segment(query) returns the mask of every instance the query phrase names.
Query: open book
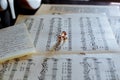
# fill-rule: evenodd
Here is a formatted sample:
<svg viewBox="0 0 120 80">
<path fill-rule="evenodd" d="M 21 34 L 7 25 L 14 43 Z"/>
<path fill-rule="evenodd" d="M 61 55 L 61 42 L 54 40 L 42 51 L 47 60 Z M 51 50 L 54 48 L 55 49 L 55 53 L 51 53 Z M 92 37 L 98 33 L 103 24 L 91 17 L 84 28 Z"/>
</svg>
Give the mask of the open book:
<svg viewBox="0 0 120 80">
<path fill-rule="evenodd" d="M 99 5 L 101 6 L 97 5 L 71 5 L 73 6 L 69 5 L 60 5 L 56 4 L 58 5 L 53 4 L 55 5 L 51 4 L 53 5 L 47 4 L 43 4 L 39 10 L 37 11 L 36 15 L 43 14 L 59 14 L 74 13 L 104 13 L 106 14 L 108 19 L 109 19 L 110 23 L 110 24 L 115 35 L 116 40 L 120 47 L 120 25 L 119 27 L 120 21 L 120 7 L 117 5 Z M 22 18 L 21 16 L 20 18 Z"/>
<path fill-rule="evenodd" d="M 119 63 L 120 59 L 120 55 L 118 54 L 102 54 L 104 53 L 95 54 L 77 55 L 73 53 L 69 54 L 66 54 L 66 56 L 63 52 L 64 55 L 55 55 L 47 56 L 39 55 L 31 57 L 20 59 L 16 59 L 0 65 L 0 80 L 67 80 L 89 80 L 119 80 L 120 78 L 120 67 Z"/>
<path fill-rule="evenodd" d="M 116 41 L 115 36 L 111 28 L 107 17 L 105 14 L 85 13 L 74 14 L 72 13 L 73 14 L 52 15 L 45 15 L 35 16 L 27 18 L 24 22 L 27 26 L 26 27 L 27 29 L 26 29 L 22 27 L 26 25 L 21 24 L 22 25 L 15 25 L 19 27 L 12 27 L 16 29 L 17 29 L 19 34 L 16 35 L 21 35 L 25 29 L 25 33 L 28 30 L 30 36 L 35 47 L 38 53 L 49 53 L 47 54 L 40 54 L 34 55 L 31 57 L 27 57 L 17 58 L 13 60 L 9 61 L 6 62 L 0 65 L 0 80 L 119 80 L 120 78 L 120 64 L 119 66 L 120 57 L 119 52 L 120 54 L 120 49 Z M 67 40 L 61 45 L 54 50 L 56 51 L 53 50 L 55 45 L 57 41 L 57 37 L 61 34 L 62 31 L 65 31 L 67 34 Z M 29 40 L 28 35 L 23 37 L 23 38 L 19 37 L 18 41 L 25 40 L 26 44 L 30 44 Z M 27 46 L 28 52 L 34 52 L 34 48 L 33 47 L 29 47 L 26 45 L 23 46 Z M 27 51 L 26 48 L 21 47 L 23 51 Z M 85 53 L 85 55 L 82 55 L 78 53 Z M 53 52 L 51 54 L 51 51 L 55 51 Z M 19 47 L 16 49 L 19 50 Z M 53 10 L 56 8 L 52 8 Z M 104 11 L 103 9 L 99 9 Z M 0 30 L 3 31 L 5 30 Z M 15 55 L 10 55 L 13 56 Z"/>
<path fill-rule="evenodd" d="M 15 58 L 23 56 L 29 54 L 35 53 L 36 51 L 33 44 L 32 43 L 30 36 L 28 32 L 25 24 L 21 24 L 17 25 L 6 28 L 0 30 L 0 62 L 1 62 Z"/>
<path fill-rule="evenodd" d="M 112 31 L 106 15 L 102 14 L 97 14 L 90 12 L 92 13 L 83 13 L 77 14 L 71 13 L 73 14 L 54 15 L 44 15 L 31 17 L 25 20 L 25 22 L 27 26 L 27 28 L 30 33 L 31 34 L 28 34 L 27 29 L 26 31 L 25 25 L 22 24 L 11 27 L 9 28 L 11 29 L 6 30 L 8 32 L 4 32 L 4 29 L 0 30 L 1 32 L 1 50 L 1 60 L 11 59 L 12 58 L 19 55 L 23 55 L 24 51 L 28 51 L 27 53 L 31 52 L 32 50 L 33 52 L 35 51 L 32 44 L 31 43 L 28 38 L 29 37 L 28 35 L 30 35 L 32 37 L 32 41 L 38 52 L 42 53 L 52 50 L 54 46 L 56 43 L 57 37 L 62 31 L 66 31 L 68 39 L 67 40 L 64 44 L 57 49 L 57 51 L 62 51 L 85 52 L 119 52 L 119 47 L 117 43 L 116 42 L 115 37 Z M 117 8 L 116 12 L 117 11 L 118 13 L 118 8 L 117 6 L 113 7 L 111 5 L 110 9 L 114 9 Z M 104 8 L 102 7 L 98 7 L 94 6 L 95 9 L 101 10 Z M 27 35 L 22 36 L 16 38 L 16 36 L 22 35 L 27 33 Z M 60 10 L 63 9 L 62 11 L 64 12 L 64 7 L 61 7 Z M 54 11 L 53 7 L 54 8 L 57 9 L 54 6 L 50 8 Z M 90 6 L 82 6 L 82 7 L 88 9 L 86 8 Z M 13 30 L 18 30 L 17 33 L 13 33 L 16 31 L 12 31 Z M 80 6 L 77 8 L 81 8 L 80 10 L 82 9 Z M 106 9 L 110 7 L 106 6 Z M 20 54 L 15 54 L 15 53 L 19 53 L 20 51 Z M 102 12 L 107 12 L 106 10 Z M 112 11 L 110 15 L 114 14 L 112 13 Z M 10 44 L 10 46 L 5 46 Z M 19 28 L 22 28 L 20 31 Z M 19 41 L 14 41 L 13 40 L 17 40 Z M 23 31 L 25 32 L 21 32 L 21 30 Z M 11 41 L 13 41 L 13 42 L 11 44 Z M 66 6 L 68 10 L 68 8 L 66 5 L 65 8 Z M 11 34 L 10 31 L 8 30 L 11 30 Z M 93 6 L 90 7 L 93 8 Z M 7 54 L 8 52 L 9 54 L 9 55 Z M 15 35 L 15 39 L 14 38 Z M 23 39 L 23 43 L 22 41 Z M 23 50 L 23 54 L 22 52 Z"/>
<path fill-rule="evenodd" d="M 76 13 L 94 13 L 92 14 L 97 13 L 104 13 L 106 14 L 108 19 L 109 19 L 110 25 L 112 28 L 113 32 L 114 32 L 117 43 L 120 45 L 120 36 L 119 32 L 120 32 L 119 26 L 120 22 L 119 23 L 120 15 L 120 10 L 118 5 L 99 5 L 101 6 L 97 5 L 71 5 L 73 6 L 69 5 L 60 5 L 56 4 L 58 5 L 53 4 L 55 5 L 51 4 L 53 5 L 47 4 L 42 4 L 40 8 L 36 13 L 35 15 L 48 14 L 61 14 Z M 18 19 L 17 17 L 17 22 L 15 23 L 19 23 L 26 18 L 30 16 L 19 15 Z"/>
<path fill-rule="evenodd" d="M 40 52 L 50 51 L 54 46 L 57 40 L 57 36 L 63 31 L 66 31 L 68 39 L 66 41 L 63 45 L 58 48 L 58 51 L 63 51 L 88 52 L 92 51 L 93 52 L 113 52 L 117 52 L 119 51 L 119 47 L 117 43 L 114 35 L 107 18 L 106 15 L 102 14 L 82 13 L 78 14 L 71 14 L 53 15 L 43 15 L 31 17 L 27 19 L 24 21 L 28 27 L 27 27 L 33 40 L 33 42 L 35 46 L 37 51 Z"/>
</svg>

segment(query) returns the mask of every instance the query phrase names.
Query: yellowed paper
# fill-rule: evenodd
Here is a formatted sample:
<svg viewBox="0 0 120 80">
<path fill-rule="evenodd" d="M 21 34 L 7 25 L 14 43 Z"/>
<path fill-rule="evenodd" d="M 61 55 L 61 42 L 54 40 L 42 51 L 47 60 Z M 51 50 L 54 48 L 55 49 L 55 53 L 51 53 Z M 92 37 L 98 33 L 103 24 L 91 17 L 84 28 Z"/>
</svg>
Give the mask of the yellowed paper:
<svg viewBox="0 0 120 80">
<path fill-rule="evenodd" d="M 112 53 L 114 54 L 94 54 L 81 55 L 77 55 L 73 53 L 72 54 L 66 55 L 55 55 L 47 57 L 45 56 L 37 55 L 39 56 L 34 56 L 30 58 L 22 59 L 24 60 L 16 59 L 12 61 L 4 63 L 6 64 L 1 64 L 0 67 L 0 79 L 3 80 L 39 80 L 54 80 L 52 79 L 59 80 L 79 80 L 83 80 L 87 79 L 94 80 L 116 80 L 120 78 L 120 67 L 119 63 L 120 59 L 120 55 L 116 54 Z"/>
<path fill-rule="evenodd" d="M 11 59 L 22 56 L 32 54 L 36 52 L 36 51 L 33 44 L 29 34 L 28 32 L 25 24 L 20 24 L 18 25 L 17 25 L 6 28 L 0 30 L 0 62 L 1 62 Z"/>
</svg>

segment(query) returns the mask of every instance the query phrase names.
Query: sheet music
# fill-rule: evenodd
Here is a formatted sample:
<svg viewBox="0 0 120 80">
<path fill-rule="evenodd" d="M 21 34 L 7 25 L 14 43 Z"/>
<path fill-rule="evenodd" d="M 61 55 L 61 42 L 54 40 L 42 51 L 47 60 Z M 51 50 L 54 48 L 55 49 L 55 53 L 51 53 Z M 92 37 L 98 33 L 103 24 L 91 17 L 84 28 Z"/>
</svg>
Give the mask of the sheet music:
<svg viewBox="0 0 120 80">
<path fill-rule="evenodd" d="M 120 16 L 111 16 L 113 17 L 109 17 L 109 21 L 113 31 L 115 35 L 115 37 L 117 41 L 117 42 L 120 46 Z"/>
<path fill-rule="evenodd" d="M 39 72 L 40 66 L 38 66 L 41 61 L 41 58 L 37 59 L 39 58 L 36 56 L 34 58 L 32 57 L 33 58 L 30 57 L 22 59 L 21 58 L 17 58 L 13 60 L 7 62 L 0 65 L 0 80 L 33 80 L 32 77 L 36 76 L 34 74 L 38 72 L 34 69 L 38 69 Z M 30 77 L 31 75 L 31 79 L 28 79 L 28 77 Z M 36 79 L 34 78 L 34 80 L 38 80 Z"/>
<path fill-rule="evenodd" d="M 43 4 L 40 8 L 36 13 L 36 15 L 45 14 L 51 14 L 49 13 L 55 14 L 53 13 L 57 14 L 56 13 L 60 14 L 63 13 L 63 14 L 66 13 L 105 13 L 109 16 L 116 16 L 120 15 L 120 13 L 119 6 L 112 5 L 110 6 L 106 5 L 108 6 L 103 5 L 97 6 L 99 5 L 57 5 L 59 4 L 55 5 L 53 4 L 51 5 L 47 4 Z"/>
<path fill-rule="evenodd" d="M 0 30 L 0 62 L 4 62 L 3 61 L 11 59 L 15 57 L 19 57 L 24 55 L 29 54 L 35 53 L 35 49 L 32 43 L 30 36 L 28 32 L 25 24 L 21 24 L 17 25 L 6 28 Z"/>
<path fill-rule="evenodd" d="M 32 58 L 28 58 L 27 60 L 14 59 L 16 60 L 0 65 L 0 80 L 67 80 L 89 80 L 119 80 L 120 78 L 120 67 L 119 63 L 120 59 L 120 55 L 116 54 L 103 54 L 99 53 L 101 54 L 96 54 L 78 55 L 56 55 L 48 57 L 46 56 L 33 56 Z"/>
<path fill-rule="evenodd" d="M 33 39 L 34 44 L 37 50 L 37 51 L 42 52 L 51 50 L 51 48 L 55 45 L 57 37 L 61 32 L 62 31 L 66 31 L 67 33 L 68 40 L 65 42 L 63 46 L 58 48 L 59 51 L 114 51 L 119 50 L 119 46 L 118 46 L 112 31 L 107 19 L 105 15 L 101 14 L 84 14 L 80 13 L 82 14 L 76 14 L 58 15 L 46 15 L 34 17 L 29 18 L 25 20 L 26 25 L 27 24 L 29 32 L 30 32 Z"/>
</svg>

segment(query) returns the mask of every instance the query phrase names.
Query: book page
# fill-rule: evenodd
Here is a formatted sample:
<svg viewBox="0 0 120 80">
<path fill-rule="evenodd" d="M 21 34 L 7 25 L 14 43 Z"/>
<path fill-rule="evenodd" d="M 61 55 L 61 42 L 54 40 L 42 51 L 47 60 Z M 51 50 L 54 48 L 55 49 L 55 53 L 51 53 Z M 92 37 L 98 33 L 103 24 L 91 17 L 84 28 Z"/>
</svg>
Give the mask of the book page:
<svg viewBox="0 0 120 80">
<path fill-rule="evenodd" d="M 29 33 L 28 32 L 25 24 L 20 24 L 18 25 L 17 25 L 6 28 L 0 30 L 0 62 L 14 58 L 26 55 L 26 54 L 30 54 L 35 53 L 35 49 L 30 37 Z"/>
<path fill-rule="evenodd" d="M 16 58 L 12 60 L 6 62 L 2 64 L 0 64 L 0 80 L 38 80 L 36 73 L 39 74 L 39 72 L 38 72 L 41 66 L 40 66 L 42 62 L 41 62 L 43 58 L 39 56 L 38 58 L 38 56 L 32 57 L 28 56 L 30 57 L 27 56 L 26 57 L 18 58 Z M 29 78 L 31 79 L 28 79 Z"/>
<path fill-rule="evenodd" d="M 76 14 L 58 15 L 43 15 L 29 18 L 25 20 L 25 22 L 28 27 L 28 29 L 30 33 L 33 40 L 33 42 L 38 52 L 42 52 L 51 50 L 54 46 L 57 40 L 58 35 L 63 31 L 66 31 L 67 35 L 68 38 L 64 44 L 56 49 L 56 50 L 61 51 L 115 51 L 119 50 L 119 47 L 116 41 L 111 28 L 107 19 L 105 15 L 99 14 L 84 14 L 80 13 L 82 14 Z"/>
<path fill-rule="evenodd" d="M 120 78 L 120 67 L 119 63 L 120 59 L 120 55 L 114 54 L 103 54 L 99 53 L 101 54 L 96 54 L 78 55 L 66 55 L 57 55 L 46 57 L 48 56 L 34 56 L 25 60 L 16 59 L 13 61 L 6 63 L 0 65 L 0 80 L 54 80 L 52 79 L 57 80 L 88 80 L 86 79 L 93 80 L 119 80 Z"/>
<path fill-rule="evenodd" d="M 42 4 L 40 8 L 39 8 L 35 14 L 35 15 L 48 14 L 59 14 L 74 13 L 106 13 L 108 17 L 109 16 L 119 16 L 120 15 L 120 11 L 119 6 L 111 5 L 65 5 L 61 4 L 63 5 L 56 4 L 58 5 L 52 4 L 53 5 L 47 4 Z M 16 21 L 16 24 L 21 23 L 21 21 L 22 21 L 31 15 L 19 15 Z"/>
<path fill-rule="evenodd" d="M 108 5 L 110 6 L 106 5 L 58 5 L 60 4 L 57 5 L 53 4 L 51 5 L 47 4 L 43 4 L 40 8 L 36 13 L 36 15 L 44 14 L 48 14 L 52 13 L 53 14 L 58 14 L 56 13 L 60 14 L 64 13 L 62 14 L 67 13 L 106 13 L 108 17 L 109 16 L 116 16 L 120 15 L 120 11 L 119 6 L 111 5 L 112 6 Z"/>
</svg>

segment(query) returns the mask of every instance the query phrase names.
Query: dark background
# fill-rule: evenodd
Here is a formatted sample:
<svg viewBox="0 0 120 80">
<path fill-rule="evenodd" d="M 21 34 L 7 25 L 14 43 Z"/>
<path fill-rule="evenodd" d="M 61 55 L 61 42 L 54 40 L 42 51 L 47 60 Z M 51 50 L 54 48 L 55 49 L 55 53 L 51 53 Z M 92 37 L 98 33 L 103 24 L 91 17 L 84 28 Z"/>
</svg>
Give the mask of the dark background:
<svg viewBox="0 0 120 80">
<path fill-rule="evenodd" d="M 83 5 L 81 4 L 94 5 L 110 5 L 110 2 L 115 2 L 120 3 L 120 0 L 42 0 L 42 3 L 47 4 L 72 4 L 70 5 L 74 4 L 78 4 Z M 6 27 L 13 25 L 14 25 L 14 24 L 16 20 L 17 19 L 12 19 L 11 13 L 9 7 L 8 8 L 8 9 L 4 11 L 0 12 L 0 19 L 1 17 L 0 25 L 0 29 Z M 18 14 L 30 15 L 34 15 L 34 13 L 38 10 L 30 10 L 19 7 L 20 4 L 17 3 L 17 0 L 13 0 L 16 1 L 14 3 L 16 16 L 20 15 Z"/>
</svg>

